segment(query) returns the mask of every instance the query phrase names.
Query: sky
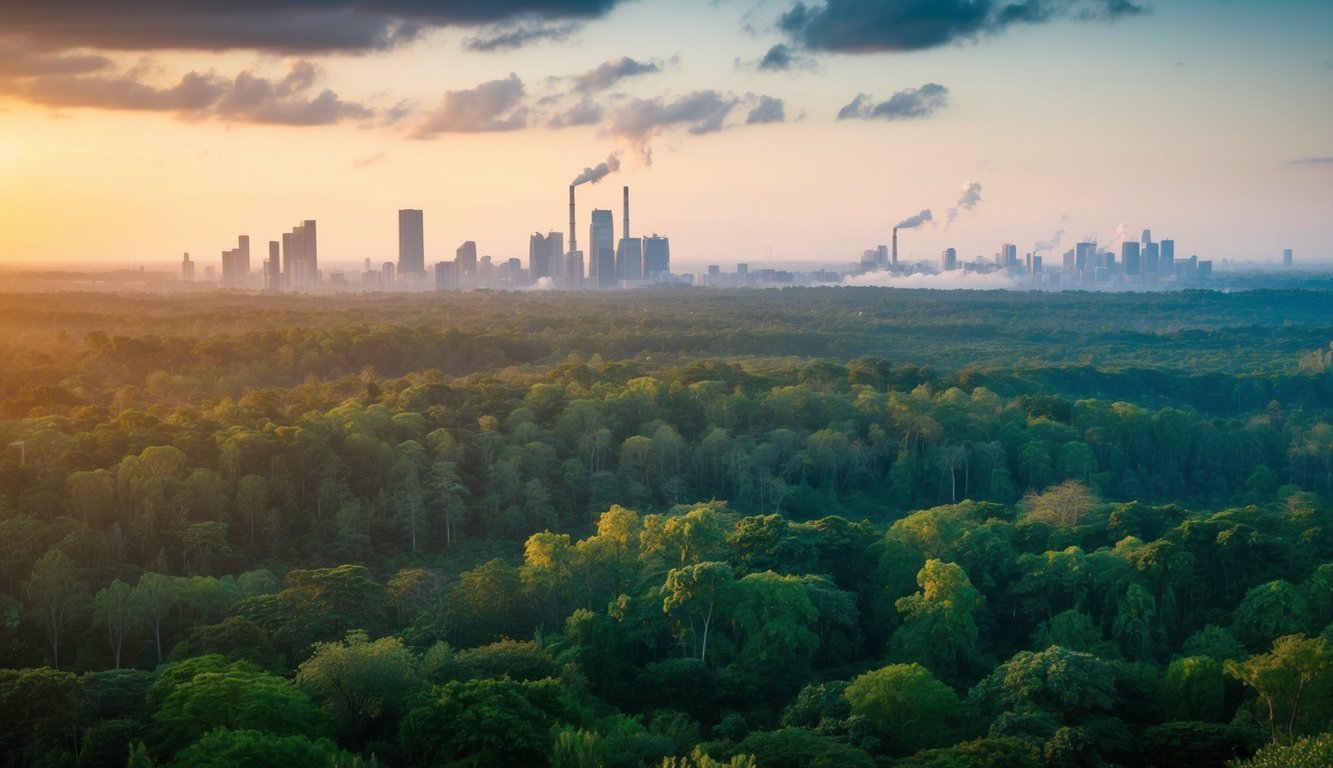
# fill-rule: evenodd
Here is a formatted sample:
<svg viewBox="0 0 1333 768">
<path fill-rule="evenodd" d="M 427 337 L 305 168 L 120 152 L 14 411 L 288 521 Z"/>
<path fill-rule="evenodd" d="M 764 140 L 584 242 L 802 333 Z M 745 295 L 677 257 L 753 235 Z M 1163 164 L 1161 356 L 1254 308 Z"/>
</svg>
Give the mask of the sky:
<svg viewBox="0 0 1333 768">
<path fill-rule="evenodd" d="M 530 233 L 568 228 L 568 184 L 581 175 L 606 176 L 578 187 L 580 242 L 586 239 L 591 208 L 612 208 L 619 238 L 621 187 L 632 187 L 631 233 L 668 235 L 675 265 L 856 262 L 863 250 L 889 242 L 893 225 L 930 210 L 930 220 L 900 232 L 900 260 L 933 260 L 948 246 L 964 260 L 994 254 L 1005 241 L 1052 258 L 1086 238 L 1111 246 L 1150 227 L 1156 239 L 1175 238 L 1177 256 L 1276 263 L 1288 247 L 1300 262 L 1333 262 L 1333 2 L 1320 0 L 322 0 L 8 0 L 0 5 L 0 265 L 167 265 L 188 251 L 201 266 L 220 265 L 220 253 L 249 234 L 256 268 L 268 242 L 304 219 L 317 219 L 322 267 L 396 260 L 398 208 L 424 209 L 427 263 L 451 259 L 459 243 L 474 239 L 482 256 L 526 259 Z"/>
</svg>

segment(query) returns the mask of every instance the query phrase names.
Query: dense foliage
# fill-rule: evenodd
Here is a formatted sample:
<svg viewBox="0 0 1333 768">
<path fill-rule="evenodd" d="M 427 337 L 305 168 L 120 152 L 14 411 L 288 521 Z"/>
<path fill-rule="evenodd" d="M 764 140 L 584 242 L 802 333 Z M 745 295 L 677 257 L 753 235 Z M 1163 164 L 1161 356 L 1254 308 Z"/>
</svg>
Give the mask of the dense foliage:
<svg viewBox="0 0 1333 768">
<path fill-rule="evenodd" d="M 307 765 L 800 766 L 1273 765 L 1321 758 L 1333 728 L 1333 327 L 1325 291 L 1132 295 L 948 293 L 827 289 L 729 293 L 671 290 L 592 296 L 474 294 L 448 297 L 171 297 L 64 294 L 3 297 L 0 435 L 0 659 L 0 754 L 5 765 Z"/>
</svg>

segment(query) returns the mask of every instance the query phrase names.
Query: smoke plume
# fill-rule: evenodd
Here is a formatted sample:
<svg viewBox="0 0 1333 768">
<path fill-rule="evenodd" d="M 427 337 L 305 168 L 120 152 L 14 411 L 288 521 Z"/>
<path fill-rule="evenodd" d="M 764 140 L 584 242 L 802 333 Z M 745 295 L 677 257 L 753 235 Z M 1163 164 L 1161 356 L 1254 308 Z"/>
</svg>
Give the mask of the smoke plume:
<svg viewBox="0 0 1333 768">
<path fill-rule="evenodd" d="M 596 183 L 609 174 L 618 170 L 620 166 L 619 152 L 613 152 L 606 160 L 592 167 L 585 167 L 581 173 L 571 182 L 571 186 L 576 186 L 586 183 Z"/>
<path fill-rule="evenodd" d="M 1065 226 L 1072 220 L 1068 214 L 1063 214 L 1060 220 L 1060 227 L 1053 234 L 1049 240 L 1036 242 L 1033 247 L 1033 253 L 1034 255 L 1042 252 L 1052 250 L 1059 246 L 1066 232 Z"/>
<path fill-rule="evenodd" d="M 981 196 L 982 186 L 979 182 L 969 181 L 963 184 L 961 196 L 955 205 L 948 210 L 947 217 L 947 224 L 952 224 L 961 211 L 973 211 L 982 200 Z"/>
<path fill-rule="evenodd" d="M 908 230 L 915 229 L 926 223 L 934 221 L 931 210 L 926 209 L 901 221 L 893 228 L 898 229 L 906 229 Z"/>
</svg>

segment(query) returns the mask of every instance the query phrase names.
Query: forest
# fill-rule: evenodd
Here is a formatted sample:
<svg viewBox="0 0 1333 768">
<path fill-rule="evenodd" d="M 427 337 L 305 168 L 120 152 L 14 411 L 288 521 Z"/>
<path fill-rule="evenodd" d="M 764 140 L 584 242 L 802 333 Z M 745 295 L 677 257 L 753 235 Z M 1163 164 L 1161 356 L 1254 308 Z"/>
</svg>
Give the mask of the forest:
<svg viewBox="0 0 1333 768">
<path fill-rule="evenodd" d="M 0 766 L 551 766 L 555 768 L 995 767 L 1326 768 L 1333 759 L 1333 285 L 1304 289 L 1133 294 L 971 292 L 849 288 L 731 291 L 666 288 L 610 293 L 493 293 L 324 296 L 67 292 L 0 294 Z"/>
</svg>

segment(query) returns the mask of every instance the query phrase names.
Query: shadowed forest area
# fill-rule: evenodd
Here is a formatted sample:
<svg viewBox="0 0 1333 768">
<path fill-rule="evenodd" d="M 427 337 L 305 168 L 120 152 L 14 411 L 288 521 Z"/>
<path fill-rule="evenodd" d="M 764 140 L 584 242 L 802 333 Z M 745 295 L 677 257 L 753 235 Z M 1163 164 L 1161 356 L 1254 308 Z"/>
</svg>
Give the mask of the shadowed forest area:
<svg viewBox="0 0 1333 768">
<path fill-rule="evenodd" d="M 726 292 L 674 288 L 600 294 L 492 293 L 351 296 L 6 294 L 0 308 L 0 690 L 0 766 L 448 765 L 573 767 L 1028 766 L 1328 766 L 1333 759 L 1333 294 L 1326 290 L 1128 294 L 948 292 L 834 288 Z"/>
</svg>

